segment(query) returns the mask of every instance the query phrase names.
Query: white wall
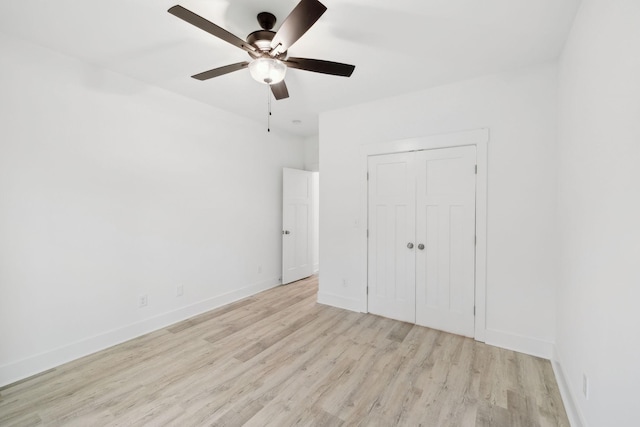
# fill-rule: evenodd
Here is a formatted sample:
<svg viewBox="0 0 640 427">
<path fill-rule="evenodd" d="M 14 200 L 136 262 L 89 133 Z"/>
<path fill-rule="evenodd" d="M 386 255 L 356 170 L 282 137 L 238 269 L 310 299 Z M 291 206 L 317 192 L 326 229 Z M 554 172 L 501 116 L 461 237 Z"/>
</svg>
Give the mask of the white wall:
<svg viewBox="0 0 640 427">
<path fill-rule="evenodd" d="M 305 138 L 304 143 L 304 152 L 305 170 L 312 171 L 319 171 L 319 135 L 313 135 Z"/>
<path fill-rule="evenodd" d="M 637 426 L 640 376 L 640 271 L 638 267 L 640 255 L 640 3 L 636 0 L 584 0 L 560 61 L 559 155 L 560 159 L 559 188 L 559 220 L 562 252 L 559 297 L 557 353 L 560 371 L 585 426 Z M 583 373 L 589 377 L 589 400 L 582 393 Z"/>
<path fill-rule="evenodd" d="M 263 126 L 32 45 L 0 36 L 0 236 L 0 386 L 60 363 L 277 284 L 281 266 L 281 195 L 282 167 L 302 168 L 304 160 L 303 140 L 266 132 Z M 138 296 L 148 293 L 148 308 L 138 308 Z M 176 286 L 184 285 L 184 296 L 176 298 Z"/>
<path fill-rule="evenodd" d="M 365 177 L 357 166 L 362 162 L 361 145 L 481 128 L 490 128 L 488 151 L 488 219 L 486 337 L 488 342 L 547 357 L 551 357 L 555 332 L 557 262 L 555 225 L 557 80 L 557 68 L 553 63 L 499 75 L 480 78 L 322 114 L 320 118 L 320 263 L 322 267 L 319 299 L 356 310 L 367 310 L 363 289 L 366 285 L 366 249 L 359 245 L 360 237 L 366 230 L 366 219 L 360 208 L 364 195 L 360 190 Z"/>
</svg>

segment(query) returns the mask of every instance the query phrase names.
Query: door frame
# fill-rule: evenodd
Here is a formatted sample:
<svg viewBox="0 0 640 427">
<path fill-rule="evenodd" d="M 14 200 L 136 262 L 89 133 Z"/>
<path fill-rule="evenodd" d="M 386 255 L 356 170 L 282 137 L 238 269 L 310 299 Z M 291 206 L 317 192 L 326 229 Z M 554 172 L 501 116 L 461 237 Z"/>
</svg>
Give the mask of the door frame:
<svg viewBox="0 0 640 427">
<path fill-rule="evenodd" d="M 368 283 L 368 181 L 367 177 L 369 156 L 463 146 L 475 145 L 477 158 L 476 197 L 476 214 L 475 223 L 476 227 L 475 268 L 475 340 L 484 342 L 486 334 L 486 271 L 487 249 L 487 189 L 489 128 L 482 128 L 473 130 L 399 140 L 373 144 L 365 144 L 360 147 L 360 164 L 361 188 L 359 193 L 363 196 L 360 204 L 361 218 L 366 218 L 366 227 L 361 234 L 360 244 L 364 254 L 364 269 L 367 279 L 360 290 L 366 313 L 368 309 L 367 287 Z"/>
</svg>

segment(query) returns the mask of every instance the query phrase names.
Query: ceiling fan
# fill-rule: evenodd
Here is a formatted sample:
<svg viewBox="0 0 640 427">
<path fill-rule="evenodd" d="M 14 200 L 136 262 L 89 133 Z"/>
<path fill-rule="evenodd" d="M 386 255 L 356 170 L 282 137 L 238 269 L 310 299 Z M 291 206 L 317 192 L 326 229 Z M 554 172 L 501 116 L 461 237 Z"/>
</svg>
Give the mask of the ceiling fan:
<svg viewBox="0 0 640 427">
<path fill-rule="evenodd" d="M 353 73 L 355 66 L 341 63 L 307 58 L 288 57 L 287 50 L 320 18 L 327 8 L 317 0 L 301 0 L 284 21 L 277 32 L 272 31 L 277 18 L 269 12 L 262 12 L 257 15 L 258 22 L 262 30 L 255 31 L 248 35 L 245 41 L 213 23 L 179 5 L 171 7 L 168 12 L 201 29 L 247 52 L 252 59 L 209 70 L 192 76 L 199 80 L 206 80 L 243 69 L 248 67 L 252 77 L 259 82 L 269 85 L 274 96 L 277 100 L 290 97 L 284 79 L 287 67 L 320 73 L 348 77 Z"/>
</svg>

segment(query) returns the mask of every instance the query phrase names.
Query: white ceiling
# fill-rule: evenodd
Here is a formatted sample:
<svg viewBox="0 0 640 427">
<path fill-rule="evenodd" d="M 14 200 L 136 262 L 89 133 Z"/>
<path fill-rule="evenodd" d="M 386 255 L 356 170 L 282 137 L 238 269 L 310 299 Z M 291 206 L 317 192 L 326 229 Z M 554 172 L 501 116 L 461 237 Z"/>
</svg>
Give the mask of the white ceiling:
<svg viewBox="0 0 640 427">
<path fill-rule="evenodd" d="M 329 8 L 320 19 L 288 52 L 292 56 L 321 59 L 353 64 L 357 66 L 351 79 L 289 69 L 285 78 L 291 98 L 273 102 L 272 128 L 307 136 L 317 133 L 319 112 L 413 91 L 441 84 L 554 59 L 559 55 L 579 4 L 579 0 L 320 0 Z M 247 69 L 203 82 L 190 78 L 194 73 L 249 59 L 245 52 L 167 13 L 169 7 L 180 4 L 242 38 L 260 27 L 254 17 L 261 11 L 269 11 L 278 17 L 275 30 L 299 1 L 292 0 L 1 0 L 0 5 L 0 31 L 35 43 L 168 90 L 258 121 L 266 121 L 267 87 L 252 80 Z"/>
</svg>

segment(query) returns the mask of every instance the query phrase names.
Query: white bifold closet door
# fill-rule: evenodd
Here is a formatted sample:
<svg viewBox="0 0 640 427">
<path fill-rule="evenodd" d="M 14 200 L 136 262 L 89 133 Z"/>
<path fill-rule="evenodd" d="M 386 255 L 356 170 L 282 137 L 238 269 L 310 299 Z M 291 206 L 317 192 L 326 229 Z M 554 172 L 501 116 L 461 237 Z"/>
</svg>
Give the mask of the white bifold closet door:
<svg viewBox="0 0 640 427">
<path fill-rule="evenodd" d="M 476 159 L 475 145 L 375 156 L 369 157 L 368 280 L 368 310 L 372 313 L 471 337 L 474 335 L 475 265 L 475 219 Z"/>
</svg>

